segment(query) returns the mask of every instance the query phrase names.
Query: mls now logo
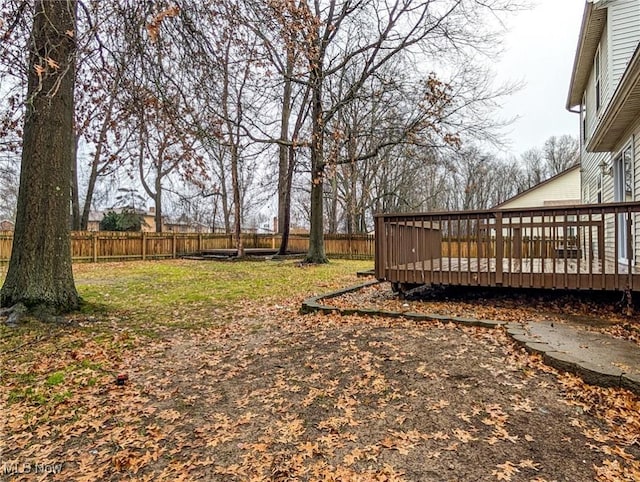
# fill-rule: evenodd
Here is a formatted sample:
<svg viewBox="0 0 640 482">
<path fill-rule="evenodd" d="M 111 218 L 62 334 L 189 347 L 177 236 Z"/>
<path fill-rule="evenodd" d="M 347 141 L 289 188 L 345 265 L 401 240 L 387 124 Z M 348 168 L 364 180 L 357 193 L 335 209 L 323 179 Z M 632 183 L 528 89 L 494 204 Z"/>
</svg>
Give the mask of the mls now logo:
<svg viewBox="0 0 640 482">
<path fill-rule="evenodd" d="M 63 467 L 63 463 L 46 463 L 32 462 L 34 463 L 27 462 L 23 463 L 13 462 L 6 462 L 2 464 L 1 474 L 6 475 L 31 474 L 58 474 L 62 472 Z"/>
</svg>

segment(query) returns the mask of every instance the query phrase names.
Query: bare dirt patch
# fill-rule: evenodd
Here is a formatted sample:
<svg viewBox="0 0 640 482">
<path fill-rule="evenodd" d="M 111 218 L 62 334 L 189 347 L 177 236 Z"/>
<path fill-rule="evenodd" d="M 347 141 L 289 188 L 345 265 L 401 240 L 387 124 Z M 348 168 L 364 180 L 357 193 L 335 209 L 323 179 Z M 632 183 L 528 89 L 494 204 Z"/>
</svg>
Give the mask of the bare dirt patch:
<svg viewBox="0 0 640 482">
<path fill-rule="evenodd" d="M 143 357 L 130 355 L 120 363 L 131 379 L 124 387 L 105 386 L 90 398 L 80 421 L 67 420 L 60 431 L 39 431 L 39 440 L 58 444 L 55 453 L 65 458 L 65 480 L 119 480 L 124 477 L 134 480 L 405 480 L 420 481 L 465 480 L 633 480 L 639 474 L 637 441 L 620 427 L 624 420 L 615 420 L 613 425 L 594 415 L 595 409 L 575 393 L 588 393 L 639 403 L 620 391 L 586 388 L 575 378 L 559 376 L 513 346 L 500 330 L 473 329 L 441 324 L 419 325 L 407 322 L 315 315 L 302 318 L 290 310 L 282 310 L 281 316 L 238 319 L 224 329 L 182 335 L 158 341 L 145 348 Z M 28 451 L 33 458 L 38 455 L 38 445 Z"/>
<path fill-rule="evenodd" d="M 639 481 L 640 400 L 624 390 L 593 388 L 570 376 L 558 374 L 512 344 L 501 329 L 472 328 L 440 323 L 417 324 L 403 320 L 298 313 L 302 296 L 287 297 L 284 285 L 276 298 L 265 301 L 241 301 L 227 308 L 200 306 L 188 316 L 220 316 L 223 310 L 225 323 L 208 323 L 200 329 L 185 329 L 170 325 L 151 339 L 136 334 L 114 320 L 108 333 L 64 330 L 54 343 L 31 339 L 32 357 L 18 351 L 2 354 L 2 367 L 12 366 L 16 374 L 3 374 L 1 418 L 5 421 L 0 446 L 4 468 L 29 461 L 64 462 L 62 473 L 47 476 L 51 480 L 139 480 L 285 481 L 302 480 L 347 481 L 389 480 L 426 481 Z M 33 480 L 33 474 L 4 472 L 9 480 Z M 122 386 L 115 385 L 114 374 L 127 373 L 128 381 Z M 27 379 L 45 373 L 42 383 Z"/>
</svg>

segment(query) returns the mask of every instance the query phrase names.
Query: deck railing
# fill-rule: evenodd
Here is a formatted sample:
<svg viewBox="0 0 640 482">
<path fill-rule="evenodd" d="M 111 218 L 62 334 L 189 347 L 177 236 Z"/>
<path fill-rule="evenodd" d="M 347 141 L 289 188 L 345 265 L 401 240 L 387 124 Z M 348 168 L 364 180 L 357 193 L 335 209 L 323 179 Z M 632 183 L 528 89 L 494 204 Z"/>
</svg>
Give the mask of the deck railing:
<svg viewBox="0 0 640 482">
<path fill-rule="evenodd" d="M 402 287 L 423 284 L 524 287 L 558 289 L 577 289 L 640 290 L 640 225 L 640 202 L 537 208 L 407 214 L 385 214 L 376 216 L 376 276 Z"/>
</svg>

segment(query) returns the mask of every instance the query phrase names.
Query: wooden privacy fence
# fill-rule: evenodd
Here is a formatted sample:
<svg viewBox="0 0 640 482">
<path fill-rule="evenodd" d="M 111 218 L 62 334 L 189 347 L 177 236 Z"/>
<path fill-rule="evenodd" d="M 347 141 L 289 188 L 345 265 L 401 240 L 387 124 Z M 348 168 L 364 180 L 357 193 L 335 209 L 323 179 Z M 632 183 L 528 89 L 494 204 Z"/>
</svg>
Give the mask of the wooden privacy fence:
<svg viewBox="0 0 640 482">
<path fill-rule="evenodd" d="M 212 249 L 228 249 L 234 247 L 232 235 L 208 233 L 188 233 L 104 232 L 72 232 L 71 247 L 73 261 L 86 262 L 136 260 L 175 258 Z M 325 249 L 328 256 L 358 259 L 372 259 L 374 255 L 374 237 L 369 235 L 325 235 Z M 279 235 L 259 234 L 242 234 L 244 248 L 278 248 L 282 239 Z M 0 232 L 0 263 L 9 261 L 13 237 L 13 232 Z M 289 239 L 289 251 L 304 253 L 309 249 L 309 235 L 292 235 Z"/>
<path fill-rule="evenodd" d="M 376 245 L 375 268 L 377 279 L 391 281 L 400 289 L 422 284 L 526 287 L 552 289 L 596 289 L 640 291 L 640 202 L 557 207 L 408 214 L 386 214 L 376 216 Z"/>
</svg>

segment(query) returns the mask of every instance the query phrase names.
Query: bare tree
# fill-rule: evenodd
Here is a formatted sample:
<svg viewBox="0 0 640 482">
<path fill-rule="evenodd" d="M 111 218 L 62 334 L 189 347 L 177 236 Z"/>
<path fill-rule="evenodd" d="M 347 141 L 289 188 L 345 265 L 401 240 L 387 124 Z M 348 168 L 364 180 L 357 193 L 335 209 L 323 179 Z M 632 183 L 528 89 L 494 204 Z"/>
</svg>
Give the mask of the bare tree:
<svg viewBox="0 0 640 482">
<path fill-rule="evenodd" d="M 113 174 L 125 164 L 124 152 L 133 131 L 126 129 L 127 98 L 124 87 L 125 78 L 135 52 L 129 49 L 126 39 L 134 26 L 141 28 L 144 23 L 140 17 L 138 9 L 119 2 L 97 4 L 95 0 L 89 5 L 83 5 L 91 14 L 83 20 L 85 31 L 82 44 L 79 48 L 76 87 L 76 111 L 75 115 L 76 159 L 72 189 L 73 229 L 86 230 L 90 213 L 98 183 L 103 179 Z M 86 186 L 81 185 L 80 176 L 86 177 Z"/>
<path fill-rule="evenodd" d="M 465 49 L 479 50 L 492 44 L 494 38 L 486 29 L 482 22 L 485 12 L 493 13 L 500 9 L 509 8 L 513 2 L 496 0 L 488 2 L 465 0 L 438 2 L 432 0 L 383 2 L 376 0 L 311 2 L 307 1 L 293 2 L 274 0 L 278 7 L 293 19 L 290 25 L 302 34 L 307 74 L 295 80 L 309 86 L 311 93 L 311 124 L 310 155 L 311 159 L 310 248 L 305 261 L 317 263 L 326 262 L 323 240 L 324 225 L 323 202 L 323 186 L 329 161 L 325 156 L 325 143 L 330 123 L 343 108 L 356 99 L 369 79 L 377 74 L 386 64 L 403 55 L 441 56 L 446 52 L 461 52 Z M 346 70 L 353 72 L 353 81 L 342 90 L 343 94 L 329 102 L 326 93 L 330 79 Z M 441 136 L 446 143 L 449 132 L 440 129 L 437 116 L 431 118 L 433 136 Z M 424 100 L 425 105 L 431 102 L 439 103 L 443 100 L 434 96 Z M 439 81 L 433 76 L 433 82 Z"/>
<path fill-rule="evenodd" d="M 577 139 L 568 135 L 552 136 L 545 141 L 544 145 L 540 148 L 536 147 L 529 149 L 520 155 L 520 163 L 522 167 L 522 172 L 517 183 L 517 188 L 519 192 L 529 189 L 551 177 L 556 175 L 573 166 L 579 163 L 579 144 Z"/>
<path fill-rule="evenodd" d="M 524 191 L 540 183 L 549 177 L 548 169 L 541 150 L 537 148 L 531 148 L 526 151 L 520 156 L 520 160 L 523 166 L 523 171 L 524 175 L 522 176 L 518 186 L 518 191 Z"/>
<path fill-rule="evenodd" d="M 546 140 L 543 147 L 543 151 L 549 175 L 553 176 L 579 163 L 579 143 L 576 138 L 568 135 L 563 135 L 558 137 L 553 136 Z"/>
</svg>

